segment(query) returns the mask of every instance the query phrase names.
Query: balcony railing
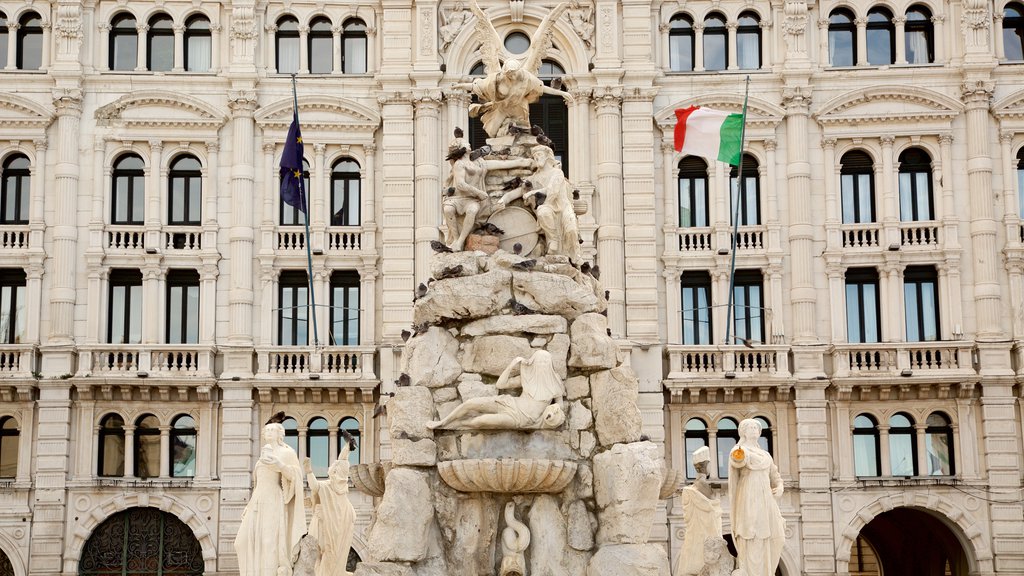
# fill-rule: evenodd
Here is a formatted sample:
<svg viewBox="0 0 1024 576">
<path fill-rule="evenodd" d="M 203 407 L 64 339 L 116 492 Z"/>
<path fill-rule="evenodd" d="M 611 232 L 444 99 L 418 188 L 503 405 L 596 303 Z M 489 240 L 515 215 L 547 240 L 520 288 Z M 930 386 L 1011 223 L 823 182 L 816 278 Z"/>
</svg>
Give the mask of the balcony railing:
<svg viewBox="0 0 1024 576">
<path fill-rule="evenodd" d="M 349 252 L 362 250 L 362 231 L 360 227 L 354 226 L 347 226 L 345 227 L 332 227 L 328 229 L 327 236 L 327 250 L 333 252 Z"/>
<path fill-rule="evenodd" d="M 877 223 L 863 223 L 859 224 L 843 224 L 841 228 L 843 247 L 852 249 L 871 248 L 875 248 L 879 247 L 880 227 Z"/>
<path fill-rule="evenodd" d="M 28 225 L 5 225 L 0 227 L 0 250 L 16 250 L 29 248 L 30 244 L 30 230 Z"/>
<path fill-rule="evenodd" d="M 78 376 L 128 376 L 137 377 L 143 375 L 155 377 L 212 377 L 215 349 L 211 346 L 202 345 L 134 344 L 102 344 L 80 347 Z"/>
<path fill-rule="evenodd" d="M 305 250 L 306 242 L 306 238 L 305 231 L 301 228 L 293 229 L 280 229 L 277 233 L 277 250 L 283 250 L 287 251 L 294 250 Z"/>
<path fill-rule="evenodd" d="M 905 247 L 939 247 L 939 227 L 937 223 L 933 221 L 923 221 L 921 222 L 902 222 L 900 225 L 901 245 Z"/>
<path fill-rule="evenodd" d="M 258 374 L 262 377 L 291 377 L 310 374 L 333 378 L 356 379 L 372 379 L 376 377 L 374 371 L 375 349 L 371 347 L 348 346 L 328 347 L 321 350 L 313 350 L 308 347 L 279 346 L 275 347 L 257 349 Z"/>
<path fill-rule="evenodd" d="M 37 370 L 36 365 L 36 349 L 34 345 L 30 344 L 0 344 L 0 378 L 7 377 L 27 377 Z"/>
<path fill-rule="evenodd" d="M 122 251 L 133 251 L 145 249 L 145 229 L 141 226 L 119 226 L 111 225 L 106 227 L 106 232 L 107 240 L 106 245 L 107 249 Z"/>
<path fill-rule="evenodd" d="M 168 226 L 163 228 L 164 249 L 173 252 L 185 252 L 198 251 L 202 249 L 202 240 L 203 232 L 201 228 L 197 226 L 178 226 L 174 227 Z"/>
<path fill-rule="evenodd" d="M 740 250 L 755 250 L 764 248 L 764 226 L 740 226 L 736 238 L 736 247 Z"/>
<path fill-rule="evenodd" d="M 678 233 L 679 252 L 703 252 L 712 250 L 712 232 L 710 227 L 693 227 L 691 228 L 680 228 Z"/>
<path fill-rule="evenodd" d="M 668 379 L 687 379 L 707 377 L 733 377 L 762 376 L 785 377 L 790 376 L 788 357 L 789 346 L 755 344 L 753 348 L 741 346 L 693 346 L 671 345 L 667 347 L 669 358 L 669 370 Z"/>
<path fill-rule="evenodd" d="M 866 344 L 837 344 L 832 347 L 834 377 L 869 376 L 911 376 L 922 373 L 933 376 L 938 375 L 962 375 L 974 373 L 972 354 L 973 346 L 968 341 L 943 342 L 874 343 Z"/>
</svg>

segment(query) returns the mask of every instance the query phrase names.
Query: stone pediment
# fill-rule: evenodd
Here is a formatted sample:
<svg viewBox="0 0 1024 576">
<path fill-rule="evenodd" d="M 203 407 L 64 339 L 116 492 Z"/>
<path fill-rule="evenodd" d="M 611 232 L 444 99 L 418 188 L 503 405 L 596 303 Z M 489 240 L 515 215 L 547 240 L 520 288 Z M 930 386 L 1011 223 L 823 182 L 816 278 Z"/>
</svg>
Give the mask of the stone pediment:
<svg viewBox="0 0 1024 576">
<path fill-rule="evenodd" d="M 124 127 L 174 128 L 218 128 L 226 122 L 227 115 L 207 103 L 193 97 L 161 91 L 131 92 L 113 102 L 97 109 L 95 115 L 100 124 L 113 125 Z"/>
<path fill-rule="evenodd" d="M 663 108 L 655 113 L 655 119 L 658 125 L 663 127 L 676 125 L 675 110 L 695 106 L 703 106 L 732 113 L 741 113 L 743 109 L 743 95 L 730 93 L 712 93 L 678 101 L 667 107 Z M 748 127 L 768 128 L 774 130 L 781 122 L 785 115 L 784 109 L 763 99 L 755 97 L 749 97 L 747 105 L 748 110 L 747 119 Z"/>
<path fill-rule="evenodd" d="M 380 124 L 380 117 L 377 112 L 364 105 L 345 99 L 326 96 L 306 96 L 298 98 L 298 107 L 301 127 L 304 131 L 317 130 L 342 130 L 362 132 L 374 132 Z M 261 108 L 255 117 L 257 124 L 266 130 L 286 130 L 291 122 L 293 114 L 293 100 L 288 98 Z"/>
<path fill-rule="evenodd" d="M 813 116 L 822 125 L 861 125 L 871 123 L 911 122 L 915 123 L 937 121 L 946 124 L 958 115 L 962 109 L 962 104 L 956 99 L 934 91 L 907 86 L 887 86 L 883 85 L 841 95 L 825 103 Z"/>
<path fill-rule="evenodd" d="M 53 111 L 48 109 L 29 99 L 9 93 L 0 93 L 0 129 L 25 128 L 43 130 L 50 124 L 53 118 Z"/>
<path fill-rule="evenodd" d="M 995 102 L 992 106 L 993 115 L 1002 120 L 1024 120 L 1024 90 L 1020 90 Z"/>
</svg>

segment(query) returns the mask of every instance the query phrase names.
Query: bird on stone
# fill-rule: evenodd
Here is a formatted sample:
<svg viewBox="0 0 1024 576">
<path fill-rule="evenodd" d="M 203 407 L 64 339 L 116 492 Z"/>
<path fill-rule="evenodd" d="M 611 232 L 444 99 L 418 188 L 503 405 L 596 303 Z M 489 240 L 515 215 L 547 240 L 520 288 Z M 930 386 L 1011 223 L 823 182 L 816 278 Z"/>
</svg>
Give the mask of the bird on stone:
<svg viewBox="0 0 1024 576">
<path fill-rule="evenodd" d="M 538 192 L 533 196 L 534 200 L 534 206 L 535 208 L 539 207 L 545 203 L 547 195 L 542 192 Z"/>
<path fill-rule="evenodd" d="M 545 134 L 544 130 L 537 124 L 533 124 L 530 131 L 533 136 L 536 137 L 544 136 Z"/>
<path fill-rule="evenodd" d="M 411 379 L 408 373 L 401 373 L 399 377 L 395 382 L 396 386 L 403 387 L 411 385 Z"/>
<path fill-rule="evenodd" d="M 562 78 L 558 77 L 553 79 L 552 78 L 550 86 L 555 90 L 561 90 L 563 83 Z"/>
<path fill-rule="evenodd" d="M 517 176 L 512 179 L 504 183 L 502 187 L 502 191 L 510 191 L 515 189 L 519 187 L 523 184 L 523 179 L 519 176 Z"/>
<path fill-rule="evenodd" d="M 443 279 L 457 277 L 462 273 L 464 269 L 462 265 L 458 265 L 444 268 L 440 273 L 437 278 L 438 280 Z"/>
<path fill-rule="evenodd" d="M 450 253 L 454 251 L 443 243 L 437 240 L 432 240 L 430 243 L 431 248 L 438 253 Z"/>
<path fill-rule="evenodd" d="M 534 268 L 537 262 L 536 259 L 528 259 L 530 260 L 525 260 L 512 264 L 512 268 L 519 270 L 530 270 Z"/>
<path fill-rule="evenodd" d="M 455 127 L 453 131 L 453 134 L 455 138 L 462 138 L 464 137 L 464 133 L 462 128 L 460 127 Z"/>
<path fill-rule="evenodd" d="M 510 125 L 508 129 L 508 133 L 515 136 L 515 135 L 526 134 L 531 131 L 527 129 L 516 125 Z"/>
<path fill-rule="evenodd" d="M 594 278 L 599 280 L 600 278 L 600 270 L 599 266 L 595 264 L 591 268 L 590 273 Z"/>
<path fill-rule="evenodd" d="M 385 397 L 392 397 L 396 394 L 393 392 L 386 393 L 382 393 L 381 398 L 373 411 L 372 418 L 376 418 L 381 415 L 387 416 L 386 404 L 383 401 Z"/>
<path fill-rule="evenodd" d="M 481 233 L 485 235 L 500 236 L 504 234 L 504 230 L 503 230 L 494 224 L 489 222 L 485 222 L 477 226 L 476 231 L 477 233 Z"/>
<path fill-rule="evenodd" d="M 591 264 L 589 262 L 585 261 L 581 264 L 580 269 L 580 271 L 585 274 L 589 274 L 591 268 Z"/>
<path fill-rule="evenodd" d="M 414 335 L 419 335 L 425 333 L 430 327 L 430 322 L 424 322 L 424 323 L 413 325 L 413 331 Z"/>
<path fill-rule="evenodd" d="M 427 285 L 421 282 L 417 288 L 416 295 L 414 301 L 424 297 L 428 291 Z"/>
<path fill-rule="evenodd" d="M 511 310 L 514 315 L 522 315 L 535 314 L 536 311 L 524 305 L 519 302 L 513 297 L 507 302 L 506 306 Z"/>
<path fill-rule="evenodd" d="M 553 141 L 547 136 L 543 134 L 539 136 L 538 135 L 537 140 L 539 144 L 546 146 L 553 149 Z"/>
<path fill-rule="evenodd" d="M 454 196 L 455 192 L 455 187 L 448 187 L 445 191 L 445 196 Z"/>
<path fill-rule="evenodd" d="M 285 411 L 279 411 L 274 414 L 267 420 L 266 424 L 279 423 L 277 424 L 283 423 L 286 417 Z"/>
<path fill-rule="evenodd" d="M 573 192 L 572 196 L 573 200 L 579 200 L 580 196 L 580 192 L 578 189 L 574 189 Z"/>
<path fill-rule="evenodd" d="M 521 243 L 517 242 L 513 245 L 513 253 L 517 255 L 520 255 L 522 251 L 523 247 Z"/>
<path fill-rule="evenodd" d="M 348 444 L 351 451 L 355 451 L 357 449 L 357 445 L 355 439 L 351 434 L 351 433 L 346 430 L 342 429 L 341 432 L 345 440 Z"/>
<path fill-rule="evenodd" d="M 401 337 L 403 341 L 404 342 L 408 342 L 409 338 L 412 336 L 412 332 L 409 330 L 402 330 L 401 333 Z"/>
<path fill-rule="evenodd" d="M 607 336 L 611 337 L 612 335 L 611 327 L 606 329 Z"/>
<path fill-rule="evenodd" d="M 610 298 L 610 290 L 605 290 L 604 294 L 605 300 L 611 299 Z"/>
</svg>

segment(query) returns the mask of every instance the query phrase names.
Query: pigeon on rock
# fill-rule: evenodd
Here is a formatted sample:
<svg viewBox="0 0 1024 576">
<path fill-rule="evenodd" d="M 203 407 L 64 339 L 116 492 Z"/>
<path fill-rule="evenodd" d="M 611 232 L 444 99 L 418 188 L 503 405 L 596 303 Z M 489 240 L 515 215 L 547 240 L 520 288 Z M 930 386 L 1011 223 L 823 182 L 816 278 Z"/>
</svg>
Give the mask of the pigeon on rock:
<svg viewBox="0 0 1024 576">
<path fill-rule="evenodd" d="M 443 243 L 437 240 L 432 240 L 430 243 L 431 248 L 438 253 L 450 253 L 454 251 Z"/>
</svg>

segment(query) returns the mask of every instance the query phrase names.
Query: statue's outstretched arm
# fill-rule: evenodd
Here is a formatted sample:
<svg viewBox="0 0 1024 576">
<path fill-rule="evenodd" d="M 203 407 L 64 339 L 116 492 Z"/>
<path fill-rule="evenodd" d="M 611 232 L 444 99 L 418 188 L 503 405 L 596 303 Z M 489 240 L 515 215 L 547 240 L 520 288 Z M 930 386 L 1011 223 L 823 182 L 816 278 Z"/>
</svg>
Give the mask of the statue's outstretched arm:
<svg viewBox="0 0 1024 576">
<path fill-rule="evenodd" d="M 574 97 L 570 93 L 547 86 L 543 86 L 542 90 L 545 94 L 557 96 L 561 96 L 567 104 L 572 105 L 575 101 Z"/>
</svg>

